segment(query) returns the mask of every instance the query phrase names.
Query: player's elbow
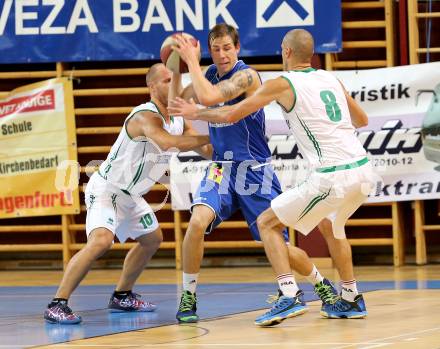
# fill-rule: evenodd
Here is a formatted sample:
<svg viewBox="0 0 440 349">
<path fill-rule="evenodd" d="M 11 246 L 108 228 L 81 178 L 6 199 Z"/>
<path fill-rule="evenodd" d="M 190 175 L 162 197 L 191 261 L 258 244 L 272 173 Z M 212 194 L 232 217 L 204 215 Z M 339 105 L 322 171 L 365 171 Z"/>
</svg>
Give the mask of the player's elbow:
<svg viewBox="0 0 440 349">
<path fill-rule="evenodd" d="M 219 90 L 214 87 L 200 91 L 198 91 L 196 95 L 199 102 L 201 104 L 208 107 L 217 105 L 218 104 L 225 101 L 224 97 L 221 94 Z"/>
<path fill-rule="evenodd" d="M 197 96 L 197 98 L 202 105 L 207 106 L 207 107 L 216 105 L 218 102 L 215 97 L 208 93 L 205 93 L 200 96 Z"/>
<path fill-rule="evenodd" d="M 368 125 L 368 118 L 363 118 L 358 127 L 361 128 L 359 127 L 364 127 Z"/>
<path fill-rule="evenodd" d="M 356 127 L 359 128 L 364 127 L 368 125 L 368 118 L 366 114 L 364 113 L 363 113 L 359 116 L 358 121 Z"/>
<path fill-rule="evenodd" d="M 162 140 L 158 142 L 156 142 L 156 144 L 160 149 L 162 151 L 167 151 L 175 147 L 175 142 L 171 142 L 173 141 L 166 139 L 168 140 Z"/>
</svg>

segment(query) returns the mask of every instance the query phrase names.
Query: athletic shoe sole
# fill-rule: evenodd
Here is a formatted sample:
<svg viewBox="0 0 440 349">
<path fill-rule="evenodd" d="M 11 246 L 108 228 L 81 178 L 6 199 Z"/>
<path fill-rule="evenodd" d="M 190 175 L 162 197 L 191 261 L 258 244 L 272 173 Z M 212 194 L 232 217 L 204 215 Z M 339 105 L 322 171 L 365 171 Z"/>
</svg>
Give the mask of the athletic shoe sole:
<svg viewBox="0 0 440 349">
<path fill-rule="evenodd" d="M 195 317 L 189 317 L 182 319 L 184 318 L 177 318 L 178 323 L 182 324 L 189 323 L 197 323 L 199 321 L 199 317 L 197 316 Z"/>
<path fill-rule="evenodd" d="M 262 327 L 272 326 L 277 325 L 284 321 L 285 319 L 295 317 L 303 314 L 307 312 L 309 308 L 305 307 L 294 312 L 293 312 L 286 315 L 282 315 L 282 313 L 281 313 L 276 317 L 260 322 L 255 322 L 255 325 Z"/>
<path fill-rule="evenodd" d="M 362 313 L 356 312 L 350 312 L 346 314 L 336 315 L 338 314 L 330 314 L 324 311 L 321 311 L 320 314 L 322 316 L 325 318 L 334 319 L 359 319 L 366 318 L 367 316 L 367 312 L 360 312 Z"/>
<path fill-rule="evenodd" d="M 108 308 L 108 311 L 112 313 L 122 313 L 139 312 L 153 312 L 157 309 L 156 308 L 140 310 L 128 310 L 118 309 Z"/>
<path fill-rule="evenodd" d="M 47 323 L 53 324 L 68 325 L 72 325 L 81 323 L 82 320 L 81 319 L 77 320 L 75 320 L 67 321 L 69 320 L 59 321 L 47 318 L 44 318 Z"/>
</svg>

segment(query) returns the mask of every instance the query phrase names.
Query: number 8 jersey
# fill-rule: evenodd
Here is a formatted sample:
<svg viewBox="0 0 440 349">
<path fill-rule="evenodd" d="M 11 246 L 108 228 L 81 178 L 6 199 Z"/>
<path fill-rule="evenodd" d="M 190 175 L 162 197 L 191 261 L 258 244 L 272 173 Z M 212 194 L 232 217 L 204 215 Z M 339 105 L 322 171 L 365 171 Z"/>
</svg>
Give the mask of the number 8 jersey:
<svg viewBox="0 0 440 349">
<path fill-rule="evenodd" d="M 291 71 L 283 73 L 282 77 L 288 81 L 296 100 L 291 110 L 283 110 L 284 116 L 290 129 L 294 136 L 300 151 L 304 158 L 309 161 L 312 167 L 317 167 L 340 164 L 352 159 L 366 156 L 366 152 L 356 136 L 354 127 L 351 122 L 347 101 L 342 87 L 338 80 L 330 73 L 324 70 L 317 70 L 311 68 L 300 71 Z"/>
</svg>

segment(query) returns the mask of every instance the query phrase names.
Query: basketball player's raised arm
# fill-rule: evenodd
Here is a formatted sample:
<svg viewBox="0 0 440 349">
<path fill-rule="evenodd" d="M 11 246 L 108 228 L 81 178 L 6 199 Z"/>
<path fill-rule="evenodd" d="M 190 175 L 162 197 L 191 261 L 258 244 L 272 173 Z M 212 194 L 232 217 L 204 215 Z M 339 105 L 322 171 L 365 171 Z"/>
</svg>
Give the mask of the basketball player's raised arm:
<svg viewBox="0 0 440 349">
<path fill-rule="evenodd" d="M 200 109 L 192 102 L 187 102 L 182 99 L 176 99 L 170 102 L 168 110 L 171 115 L 180 115 L 187 119 L 195 119 L 208 121 L 216 123 L 234 123 L 263 107 L 276 99 L 282 105 L 289 109 L 289 105 L 293 105 L 293 94 L 290 88 L 288 81 L 282 78 L 267 80 L 267 81 L 260 86 L 254 94 L 237 104 L 230 106 L 226 106 L 218 108 L 208 108 Z"/>
<path fill-rule="evenodd" d="M 199 62 L 198 55 L 199 47 L 195 47 L 184 37 L 178 35 L 175 39 L 178 44 L 174 49 L 187 64 L 191 78 L 192 84 L 192 88 L 196 97 L 200 104 L 207 106 L 212 106 L 235 98 L 247 92 L 252 89 L 256 89 L 260 85 L 260 81 L 257 72 L 252 69 L 246 69 L 236 72 L 231 78 L 214 85 L 208 80 L 207 80 Z M 182 97 L 184 99 L 188 100 L 188 98 Z"/>
<path fill-rule="evenodd" d="M 173 72 L 172 75 L 169 90 L 168 97 L 168 101 L 172 100 L 177 97 L 184 98 L 182 99 L 188 100 L 192 98 L 193 99 L 197 102 L 198 102 L 197 96 L 196 95 L 192 84 L 190 84 L 184 88 L 182 84 L 182 74 L 176 73 Z"/>
<path fill-rule="evenodd" d="M 159 114 L 152 112 L 137 112 L 127 125 L 127 131 L 131 138 L 135 139 L 137 137 L 146 137 L 157 145 L 163 151 L 173 150 L 186 151 L 193 150 L 209 143 L 209 136 L 201 135 L 172 135 L 163 129 L 163 123 L 162 118 Z"/>
<path fill-rule="evenodd" d="M 368 125 L 368 117 L 367 115 L 357 102 L 351 96 L 345 88 L 341 81 L 339 81 L 343 89 L 347 102 L 350 114 L 351 120 L 354 127 L 358 128 L 363 127 Z"/>
</svg>

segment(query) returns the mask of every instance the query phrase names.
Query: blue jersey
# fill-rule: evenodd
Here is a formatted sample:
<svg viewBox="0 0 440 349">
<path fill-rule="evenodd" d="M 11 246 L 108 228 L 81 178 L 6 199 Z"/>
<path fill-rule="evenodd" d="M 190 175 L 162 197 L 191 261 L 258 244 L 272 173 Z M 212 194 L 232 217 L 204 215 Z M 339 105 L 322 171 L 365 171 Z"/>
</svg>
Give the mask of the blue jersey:
<svg viewBox="0 0 440 349">
<path fill-rule="evenodd" d="M 209 130 L 210 140 L 213 146 L 214 151 L 213 158 L 214 161 L 223 161 L 227 160 L 238 161 L 255 160 L 261 163 L 267 162 L 270 159 L 271 155 L 265 136 L 265 116 L 263 108 L 249 115 L 235 123 L 209 123 Z M 206 72 L 205 76 L 212 84 L 216 84 L 224 80 L 231 78 L 237 71 L 251 68 L 242 61 L 240 59 L 235 65 L 231 71 L 221 77 L 218 76 L 217 68 L 215 65 L 211 65 Z M 237 103 L 244 99 L 244 94 L 223 104 L 228 105 L 232 105 Z"/>
</svg>

